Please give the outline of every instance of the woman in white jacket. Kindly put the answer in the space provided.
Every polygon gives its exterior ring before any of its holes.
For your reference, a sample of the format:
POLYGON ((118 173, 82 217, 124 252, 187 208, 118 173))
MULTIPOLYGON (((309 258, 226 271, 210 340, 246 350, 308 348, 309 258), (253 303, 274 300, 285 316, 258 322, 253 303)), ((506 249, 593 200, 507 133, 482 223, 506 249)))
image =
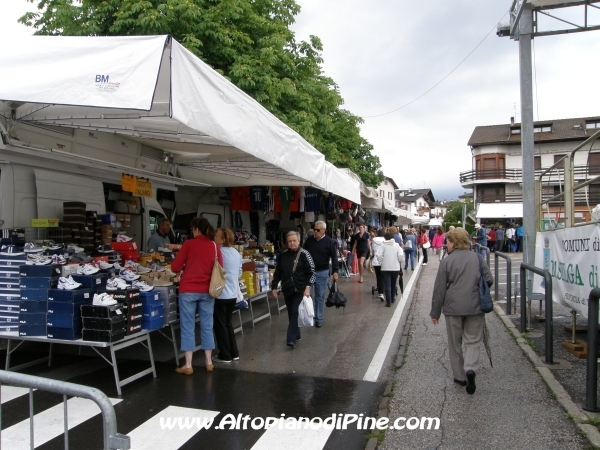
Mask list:
POLYGON ((375 255, 382 246, 385 241, 383 228, 382 229, 377 230, 377 236, 372 238, 372 243, 373 259, 372 261, 374 270, 376 275, 378 295, 382 302, 384 300, 384 287, 383 276, 381 272, 381 264, 375 255))
POLYGON ((392 233, 386 233, 384 236, 385 241, 378 250, 376 254, 376 257, 381 266, 381 272, 383 276, 386 304, 387 307, 391 307, 391 303, 393 303, 397 279, 401 266, 404 262, 404 252, 395 241, 392 233))

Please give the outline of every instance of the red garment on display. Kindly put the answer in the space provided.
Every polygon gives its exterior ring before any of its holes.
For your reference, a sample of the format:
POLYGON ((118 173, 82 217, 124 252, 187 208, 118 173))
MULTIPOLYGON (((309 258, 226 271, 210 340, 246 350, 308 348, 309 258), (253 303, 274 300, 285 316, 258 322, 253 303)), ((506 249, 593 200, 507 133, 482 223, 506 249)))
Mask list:
POLYGON ((293 187, 293 196, 290 202, 290 207, 289 211, 292 212, 299 212, 300 206, 300 189, 297 187, 293 187))
POLYGON ((230 209, 233 211, 250 211, 250 196, 249 198, 250 191, 250 187, 235 187, 231 189, 231 200, 230 209))
POLYGON ((344 210, 348 210, 352 209, 353 204, 351 201, 344 199, 343 198, 340 202, 340 208, 344 210))

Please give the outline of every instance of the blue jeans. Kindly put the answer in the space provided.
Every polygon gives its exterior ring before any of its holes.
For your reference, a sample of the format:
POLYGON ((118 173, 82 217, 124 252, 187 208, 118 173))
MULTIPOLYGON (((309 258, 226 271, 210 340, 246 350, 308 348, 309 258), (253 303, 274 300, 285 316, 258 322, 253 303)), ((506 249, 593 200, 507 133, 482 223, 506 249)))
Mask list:
POLYGON ((397 271, 387 271, 383 270, 381 271, 383 278, 384 282, 385 298, 387 304, 391 304, 395 301, 396 289, 396 284, 399 272, 397 271))
POLYGON ((180 321, 181 341, 181 351, 192 351, 196 349, 195 338, 195 316, 197 312, 200 320, 201 345, 203 350, 211 350, 215 348, 213 333, 213 316, 215 299, 207 293, 179 293, 179 300, 180 321))
POLYGON ((414 270, 414 249, 409 249, 411 250, 404 250, 405 252, 405 265, 404 269, 406 270, 408 266, 409 258, 410 258, 411 271, 412 270, 414 270))
POLYGON ((315 283, 311 286, 311 295, 313 300, 315 315, 314 319, 315 323, 323 323, 323 315, 325 300, 325 296, 327 288, 329 276, 329 269, 314 272, 316 275, 315 283))

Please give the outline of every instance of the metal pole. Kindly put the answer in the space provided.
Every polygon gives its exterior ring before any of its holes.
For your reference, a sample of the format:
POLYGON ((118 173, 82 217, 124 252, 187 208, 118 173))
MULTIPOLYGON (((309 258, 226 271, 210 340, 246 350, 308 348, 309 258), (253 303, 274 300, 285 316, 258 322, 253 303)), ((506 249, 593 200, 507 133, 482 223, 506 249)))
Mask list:
MULTIPOLYGON (((526 247, 524 254, 524 263, 529 264, 534 264, 533 260, 535 245, 536 222, 534 154, 533 111, 532 66, 532 51, 531 44, 533 28, 533 19, 531 5, 527 2, 523 7, 523 11, 519 21, 519 58, 520 80, 521 115, 522 176, 523 211, 527 212, 523 218, 524 243, 526 247)), ((524 277, 521 281, 523 289, 526 285, 524 277)))
POLYGON ((553 287, 551 275, 545 269, 543 274, 545 281, 545 351, 546 349, 545 360, 546 364, 554 364, 553 361, 553 310, 552 289, 553 287))
POLYGON ((573 173, 574 168, 572 164, 572 160, 570 155, 566 155, 564 161, 564 195, 565 217, 565 227, 569 228, 573 226, 573 221, 574 217, 573 210, 574 203, 573 202, 574 198, 573 185, 574 174, 573 173))
POLYGON ((525 282, 526 272, 525 268, 523 264, 521 264, 520 273, 520 312, 521 314, 520 319, 521 333, 525 333, 527 330, 527 316, 526 293, 526 287, 525 282))
POLYGON ((598 329, 600 289, 596 288, 590 292, 588 303, 588 326, 587 359, 586 384, 586 397, 583 409, 587 411, 596 412, 600 412, 597 401, 598 397, 597 383, 598 371, 597 363, 598 353, 598 329))

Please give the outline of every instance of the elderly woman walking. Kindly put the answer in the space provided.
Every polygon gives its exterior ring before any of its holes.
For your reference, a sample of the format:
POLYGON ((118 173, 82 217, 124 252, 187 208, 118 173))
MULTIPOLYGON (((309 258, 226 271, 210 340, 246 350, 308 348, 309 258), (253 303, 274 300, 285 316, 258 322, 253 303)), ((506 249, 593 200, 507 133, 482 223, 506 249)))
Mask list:
POLYGON ((383 276, 385 294, 386 306, 391 308, 391 304, 395 301, 397 277, 404 261, 404 254, 399 244, 395 242, 393 234, 388 232, 384 236, 384 243, 378 248, 375 256, 381 266, 381 272, 383 276))
POLYGON ((295 348, 296 342, 301 339, 300 330, 298 324, 298 312, 299 306, 304 296, 310 296, 310 289, 316 278, 314 263, 309 252, 300 247, 299 234, 294 231, 289 231, 286 237, 288 249, 282 252, 278 260, 271 285, 272 295, 276 298, 278 294, 277 289, 277 285, 281 280, 281 289, 283 293, 288 313, 289 322, 286 342, 288 347, 295 348))
POLYGON ((483 336, 485 321, 484 314, 480 308, 479 293, 480 267, 489 286, 493 285, 493 278, 483 258, 470 250, 469 237, 466 231, 462 228, 457 228, 448 232, 446 236, 446 243, 449 255, 441 261, 434 286, 430 316, 434 325, 438 324, 442 311, 445 317, 448 340, 448 351, 455 383, 466 387, 467 393, 473 394, 476 388, 475 377, 483 336), (464 342, 465 352, 463 357, 462 345, 464 342))

